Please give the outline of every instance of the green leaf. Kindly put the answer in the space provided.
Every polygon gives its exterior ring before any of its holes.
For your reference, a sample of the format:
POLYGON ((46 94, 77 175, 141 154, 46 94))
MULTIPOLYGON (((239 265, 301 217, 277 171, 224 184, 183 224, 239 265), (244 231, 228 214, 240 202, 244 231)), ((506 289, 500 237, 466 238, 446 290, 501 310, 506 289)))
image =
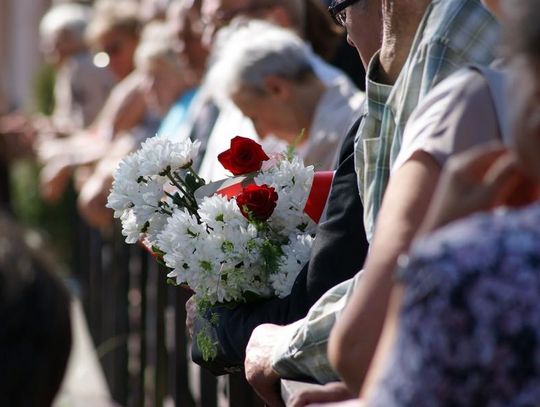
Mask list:
POLYGON ((301 143, 304 138, 305 134, 305 129, 302 129, 296 138, 287 147, 286 153, 286 157, 288 161, 292 161, 296 153, 296 149, 299 144, 301 143))
POLYGON ((204 185, 204 183, 202 183, 200 178, 195 177, 195 176, 192 172, 188 171, 187 171, 185 175, 184 182, 187 187, 189 191, 193 192, 199 188, 200 187, 204 185))
POLYGON ((307 223, 303 223, 301 224, 296 228, 303 233, 305 232, 307 227, 308 227, 308 224, 307 223))
POLYGON ((270 241, 265 240, 261 247, 261 256, 263 260, 265 272, 269 275, 279 269, 281 256, 284 254, 280 246, 270 241))
POLYGON ((212 340, 208 334, 208 332, 206 329, 199 332, 196 337, 197 346, 201 350, 203 358, 205 362, 211 361, 217 357, 217 347, 218 343, 212 340))

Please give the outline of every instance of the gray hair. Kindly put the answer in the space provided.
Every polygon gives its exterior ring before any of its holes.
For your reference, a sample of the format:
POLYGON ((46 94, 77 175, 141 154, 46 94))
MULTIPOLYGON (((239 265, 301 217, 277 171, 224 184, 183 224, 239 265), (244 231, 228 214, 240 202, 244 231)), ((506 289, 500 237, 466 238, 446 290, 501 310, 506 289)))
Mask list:
POLYGON ((265 78, 271 75, 275 75, 291 80, 296 81, 313 72, 311 61, 311 51, 303 40, 290 30, 278 27, 266 22, 257 20, 243 21, 236 20, 228 27, 220 30, 211 58, 209 71, 205 80, 207 85, 218 99, 223 98, 229 99, 232 93, 242 87, 246 87, 256 92, 264 92, 265 78))
POLYGON ((92 15, 92 10, 89 6, 85 6, 80 4, 74 4, 66 3, 54 6, 45 14, 41 20, 39 28, 40 35, 42 38, 47 40, 53 37, 63 30, 67 31, 78 41, 84 42, 84 34, 86 27, 90 20, 92 15))

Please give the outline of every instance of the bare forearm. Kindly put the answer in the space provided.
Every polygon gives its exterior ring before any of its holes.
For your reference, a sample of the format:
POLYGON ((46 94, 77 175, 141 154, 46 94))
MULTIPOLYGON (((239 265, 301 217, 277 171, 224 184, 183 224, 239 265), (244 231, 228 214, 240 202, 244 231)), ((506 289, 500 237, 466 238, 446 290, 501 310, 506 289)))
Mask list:
POLYGON ((331 334, 329 346, 329 357, 332 364, 353 393, 358 394, 368 370, 380 336, 386 314, 390 294, 393 284, 393 277, 398 257, 408 249, 429 205, 440 169, 430 156, 424 153, 416 155, 394 174, 388 187, 378 219, 374 240, 364 268, 364 277, 331 334))
MULTIPOLYGON (((387 309, 388 302, 393 283, 393 274, 399 254, 405 250, 414 235, 413 231, 393 227, 395 244, 391 247, 382 247, 384 256, 372 256, 366 264, 364 278, 334 329, 330 338, 329 349, 329 357, 332 364, 353 394, 359 393, 367 373, 382 330, 387 309)), ((374 244, 372 254, 378 246, 374 244)), ((382 253, 379 245, 378 253, 382 253)))

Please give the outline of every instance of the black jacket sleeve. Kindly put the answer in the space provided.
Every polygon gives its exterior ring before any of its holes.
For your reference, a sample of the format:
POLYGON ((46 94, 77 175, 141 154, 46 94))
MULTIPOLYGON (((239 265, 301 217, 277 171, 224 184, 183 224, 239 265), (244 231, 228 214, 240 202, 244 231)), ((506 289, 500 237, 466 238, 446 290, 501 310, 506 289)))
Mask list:
MULTIPOLYGON (((368 248, 363 222, 363 209, 359 195, 354 164, 354 139, 360 120, 349 131, 341 148, 338 168, 334 177, 331 191, 327 205, 326 220, 319 224, 310 261, 305 265, 295 281, 290 295, 282 299, 277 298, 241 305, 233 309, 222 307, 215 307, 212 311, 219 316, 219 323, 211 329, 211 335, 219 345, 217 358, 209 362, 204 361, 195 341, 192 346, 192 357, 195 362, 217 374, 223 374, 242 366, 245 356, 245 349, 253 329, 260 324, 267 323, 282 325, 293 322, 304 317, 312 305, 330 288, 354 276, 362 267, 368 248)), ((209 326, 203 321, 195 322, 194 337, 202 326, 209 326)))

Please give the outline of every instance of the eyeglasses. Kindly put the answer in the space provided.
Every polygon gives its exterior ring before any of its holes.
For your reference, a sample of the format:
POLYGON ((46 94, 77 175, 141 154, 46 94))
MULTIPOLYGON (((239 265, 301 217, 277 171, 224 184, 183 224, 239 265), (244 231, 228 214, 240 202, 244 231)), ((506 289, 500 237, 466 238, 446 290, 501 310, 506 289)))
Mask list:
POLYGON ((346 16, 346 8, 354 4, 360 0, 346 0, 340 1, 338 0, 334 0, 332 4, 327 8, 330 14, 336 23, 341 26, 345 26, 346 16))

